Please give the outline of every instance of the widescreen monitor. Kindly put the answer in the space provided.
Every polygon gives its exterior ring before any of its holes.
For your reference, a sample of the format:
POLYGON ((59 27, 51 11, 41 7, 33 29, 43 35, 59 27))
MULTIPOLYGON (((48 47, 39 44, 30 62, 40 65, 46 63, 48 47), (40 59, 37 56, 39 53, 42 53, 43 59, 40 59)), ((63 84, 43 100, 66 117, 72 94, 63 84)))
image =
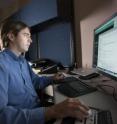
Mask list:
POLYGON ((98 70, 104 74, 109 75, 107 76, 111 76, 111 77, 116 79, 117 77, 117 14, 116 14, 113 16, 97 28, 94 31, 94 49, 93 54, 94 52, 93 57, 93 66, 98 69, 98 70))

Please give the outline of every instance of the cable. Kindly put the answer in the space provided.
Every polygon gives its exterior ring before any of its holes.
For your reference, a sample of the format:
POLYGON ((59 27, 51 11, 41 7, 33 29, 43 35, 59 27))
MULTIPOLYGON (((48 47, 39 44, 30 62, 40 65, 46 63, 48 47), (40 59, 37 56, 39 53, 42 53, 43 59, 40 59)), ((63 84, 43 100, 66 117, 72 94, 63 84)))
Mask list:
POLYGON ((112 94, 115 101, 117 102, 116 93, 116 91, 114 87, 109 85, 99 84, 101 85, 97 85, 97 87, 102 88, 100 89, 105 90, 101 87, 108 86, 106 87, 111 87, 113 89, 113 93, 112 94))

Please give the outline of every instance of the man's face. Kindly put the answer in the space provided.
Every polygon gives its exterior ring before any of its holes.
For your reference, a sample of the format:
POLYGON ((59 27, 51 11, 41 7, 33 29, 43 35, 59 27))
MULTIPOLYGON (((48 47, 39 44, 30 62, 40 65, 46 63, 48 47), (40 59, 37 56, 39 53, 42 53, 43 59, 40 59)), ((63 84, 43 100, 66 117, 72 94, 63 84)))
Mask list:
POLYGON ((17 36, 14 37, 14 41, 13 42, 12 41, 13 45, 17 51, 22 53, 23 52, 29 51, 28 50, 30 45, 32 41, 31 38, 31 36, 29 28, 25 28, 21 30, 17 35, 17 36))

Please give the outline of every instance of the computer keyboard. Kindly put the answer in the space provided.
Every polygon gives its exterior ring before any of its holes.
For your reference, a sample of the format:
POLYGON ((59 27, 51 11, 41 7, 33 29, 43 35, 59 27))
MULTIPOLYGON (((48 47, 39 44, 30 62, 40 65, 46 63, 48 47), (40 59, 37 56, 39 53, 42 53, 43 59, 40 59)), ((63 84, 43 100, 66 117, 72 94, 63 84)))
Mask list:
POLYGON ((89 93, 96 91, 97 89, 86 84, 78 79, 74 77, 68 77, 64 79, 61 84, 57 86, 58 91, 63 94, 69 97, 75 97, 89 93))
POLYGON ((110 111, 97 110, 93 109, 92 110, 92 115, 91 115, 83 121, 82 122, 77 119, 69 117, 63 118, 61 124, 113 124, 111 113, 110 111))
POLYGON ((103 112, 99 112, 98 115, 98 124, 113 124, 112 119, 111 112, 109 111, 101 111, 103 112))

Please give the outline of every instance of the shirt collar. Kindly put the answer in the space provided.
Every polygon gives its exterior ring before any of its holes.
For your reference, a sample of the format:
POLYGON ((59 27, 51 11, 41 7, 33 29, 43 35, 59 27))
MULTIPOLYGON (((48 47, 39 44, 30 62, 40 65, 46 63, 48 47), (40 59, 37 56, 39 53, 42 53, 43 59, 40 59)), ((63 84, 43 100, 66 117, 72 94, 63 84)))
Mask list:
POLYGON ((18 56, 9 49, 8 48, 4 50, 5 52, 15 60, 20 61, 20 60, 24 60, 24 56, 22 55, 18 56))

